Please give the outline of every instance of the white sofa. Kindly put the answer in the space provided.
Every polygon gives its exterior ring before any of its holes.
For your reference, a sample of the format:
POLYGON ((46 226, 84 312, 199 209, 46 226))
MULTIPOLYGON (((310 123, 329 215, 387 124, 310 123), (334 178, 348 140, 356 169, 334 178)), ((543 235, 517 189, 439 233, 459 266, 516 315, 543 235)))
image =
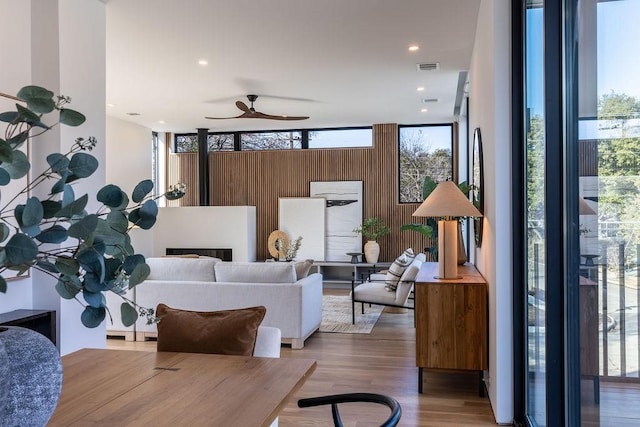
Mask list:
MULTIPOLYGON (((211 311, 263 305, 268 309, 261 325, 275 327, 281 330, 282 341, 297 349, 304 347, 304 340, 319 328, 322 318, 322 276, 316 272, 297 281, 295 265, 291 263, 222 262, 214 258, 146 258, 152 272, 147 279, 133 290, 135 302, 142 307, 155 308, 160 302, 174 308, 201 311, 211 311)), ((114 317, 114 323, 106 330, 109 335, 122 335, 121 329, 127 330, 118 320, 120 297, 108 296, 107 304, 114 317)), ((146 325, 146 318, 139 318, 132 332, 130 327, 127 334, 134 332, 137 340, 143 340, 157 335, 156 325, 146 325)))

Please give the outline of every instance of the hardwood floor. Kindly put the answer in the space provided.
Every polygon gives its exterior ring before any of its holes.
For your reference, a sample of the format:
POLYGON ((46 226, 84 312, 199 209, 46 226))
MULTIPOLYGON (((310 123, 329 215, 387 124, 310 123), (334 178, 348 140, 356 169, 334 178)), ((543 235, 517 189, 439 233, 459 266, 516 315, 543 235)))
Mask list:
MULTIPOLYGON (((370 392, 390 395, 400 402, 402 409, 401 426, 496 426, 488 397, 478 397, 477 373, 425 373, 424 394, 418 394, 417 371, 415 364, 415 331, 413 327, 413 312, 393 313, 385 309, 371 334, 316 333, 307 340, 303 349, 295 351, 283 345, 281 353, 282 358, 309 358, 317 360, 317 369, 292 399, 279 416, 280 427, 297 426, 332 426, 330 407, 298 408, 296 403, 299 398, 350 392, 370 392)), ((377 405, 360 403, 339 406, 345 426, 371 426, 385 419, 389 409, 377 405)), ((155 342, 133 343, 109 338, 107 348, 155 350, 155 342)), ((336 294, 341 291, 329 291, 336 294)))

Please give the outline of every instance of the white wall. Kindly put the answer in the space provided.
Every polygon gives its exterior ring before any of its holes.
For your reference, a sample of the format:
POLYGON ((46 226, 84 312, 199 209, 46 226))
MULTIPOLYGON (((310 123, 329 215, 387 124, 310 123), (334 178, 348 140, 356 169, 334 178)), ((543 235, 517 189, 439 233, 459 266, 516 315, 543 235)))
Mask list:
POLYGON ((164 256, 166 247, 181 248, 231 248, 233 252, 233 261, 256 261, 256 208, 252 206, 205 206, 201 207, 165 207, 159 208, 158 221, 151 230, 153 234, 153 253, 144 256, 164 256))
MULTIPOLYGON (((0 0, 0 16, 4 17, 0 28, 0 40, 6 41, 0 44, 0 58, 2 58, 2 66, 0 66, 0 92, 15 95, 20 88, 30 83, 31 79, 31 53, 29 47, 31 43, 30 22, 31 5, 29 1, 21 0, 0 0), (18 40, 21 42, 6 42, 18 40)), ((31 278, 9 280, 7 293, 0 295, 0 313, 26 308, 32 308, 32 293, 31 278)), ((15 109, 15 101, 0 97, 0 112, 15 109)), ((4 136, 4 125, 0 123, 0 130, 4 136)), ((0 195, 4 194, 0 190, 0 195)))
POLYGON ((513 416, 513 395, 512 290, 511 173, 511 136, 510 119, 511 115, 510 84, 511 79, 510 34, 510 2, 506 0, 482 0, 479 12, 478 23, 469 78, 471 130, 479 126, 482 132, 484 153, 485 215, 482 247, 477 250, 477 266, 488 282, 489 302, 489 370, 486 374, 486 383, 497 423, 511 423, 513 416))
POLYGON ((117 185, 129 195, 138 182, 152 177, 152 130, 148 128, 113 117, 107 116, 106 121, 106 182, 117 185))
MULTIPOLYGON (((87 122, 79 128, 56 127, 31 144, 30 151, 33 177, 46 167, 45 156, 55 151, 66 152, 77 136, 95 136, 103 144, 91 152, 103 165, 91 178, 77 185, 76 194, 82 194, 104 184, 105 33, 105 17, 104 4, 97 0, 1 0, 0 5, 0 16, 4 17, 0 32, 4 42, 1 48, 3 63, 0 69, 0 81, 4 92, 15 93, 20 87, 31 84, 44 86, 58 94, 64 94, 72 97, 72 108, 87 115, 87 122)), ((55 279, 32 270, 32 278, 10 282, 8 294, 0 296, 0 311, 8 311, 19 308, 34 308, 53 309, 57 311, 59 347, 62 355, 83 347, 105 347, 105 328, 87 329, 80 322, 81 305, 74 301, 61 301, 54 289, 55 279)), ((45 187, 35 190, 34 195, 43 196, 48 192, 45 187)))

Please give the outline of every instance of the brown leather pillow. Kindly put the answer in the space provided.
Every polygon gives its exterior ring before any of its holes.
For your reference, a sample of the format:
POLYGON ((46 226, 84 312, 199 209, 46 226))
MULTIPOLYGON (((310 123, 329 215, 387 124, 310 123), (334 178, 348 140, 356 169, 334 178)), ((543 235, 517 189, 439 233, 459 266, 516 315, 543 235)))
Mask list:
POLYGON ((160 319, 158 325, 157 350, 161 351, 236 355, 253 356, 258 327, 266 314, 266 308, 262 306, 239 309, 207 312, 201 312, 175 309, 163 304, 158 304, 156 314, 160 319))

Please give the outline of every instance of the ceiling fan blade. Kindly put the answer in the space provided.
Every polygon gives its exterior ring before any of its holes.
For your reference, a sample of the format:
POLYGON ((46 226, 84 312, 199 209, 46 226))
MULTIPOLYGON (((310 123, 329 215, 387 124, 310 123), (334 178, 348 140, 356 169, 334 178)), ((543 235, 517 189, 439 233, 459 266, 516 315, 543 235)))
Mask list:
POLYGON ((253 116, 253 117, 258 118, 274 120, 281 120, 285 121, 290 120, 288 121, 297 120, 305 120, 309 118, 308 116, 296 116, 276 115, 272 115, 259 112, 256 112, 253 116))
POLYGON ((236 101, 236 106, 242 111, 248 114, 252 112, 251 111, 250 109, 244 102, 240 101, 236 101))
POLYGON ((228 117, 213 117, 205 116, 205 119, 220 120, 233 119, 246 117, 246 113, 236 116, 228 117))

